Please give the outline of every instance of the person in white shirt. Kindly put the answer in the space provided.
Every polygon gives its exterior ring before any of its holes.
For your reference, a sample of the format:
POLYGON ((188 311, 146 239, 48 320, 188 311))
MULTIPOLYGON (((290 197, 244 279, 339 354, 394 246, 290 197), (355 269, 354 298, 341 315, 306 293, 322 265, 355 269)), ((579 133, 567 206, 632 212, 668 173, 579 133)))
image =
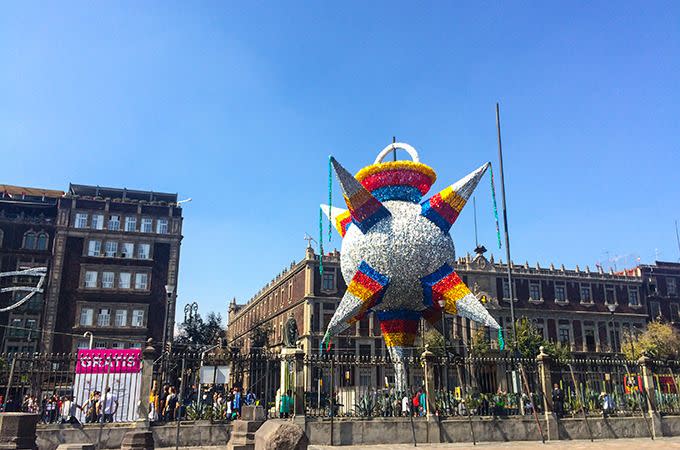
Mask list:
POLYGON ((408 395, 404 394, 401 403, 402 416, 409 416, 410 412, 409 405, 409 399, 408 395))
POLYGON ((118 401, 116 396, 111 392, 111 388, 109 387, 106 389, 106 393, 103 400, 103 406, 102 410, 104 422, 114 422, 114 415, 116 414, 118 407, 118 401))

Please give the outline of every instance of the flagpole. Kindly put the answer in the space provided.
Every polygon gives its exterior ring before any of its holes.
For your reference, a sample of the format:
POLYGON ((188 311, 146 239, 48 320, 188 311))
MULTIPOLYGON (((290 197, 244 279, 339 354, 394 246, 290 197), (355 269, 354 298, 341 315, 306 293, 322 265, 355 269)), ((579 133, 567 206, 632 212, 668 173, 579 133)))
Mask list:
POLYGON ((510 310, 512 323, 513 338, 515 349, 517 349, 516 330, 516 322, 514 310, 514 298, 511 268, 511 258, 506 203, 506 198, 504 178, 504 172, 502 148, 500 117, 500 112, 499 103, 496 103, 496 120, 498 143, 499 164, 501 185, 502 205, 502 209, 505 237, 505 242, 507 261, 507 278, 509 289, 510 310))

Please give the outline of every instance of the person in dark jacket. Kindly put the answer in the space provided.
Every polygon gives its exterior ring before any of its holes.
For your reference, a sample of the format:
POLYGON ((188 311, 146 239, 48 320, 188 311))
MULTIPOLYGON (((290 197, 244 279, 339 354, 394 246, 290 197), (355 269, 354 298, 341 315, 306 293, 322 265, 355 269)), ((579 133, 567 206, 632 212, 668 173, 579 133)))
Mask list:
POLYGON ((564 394, 562 390, 557 383, 555 383, 552 392, 553 412, 556 418, 562 418, 564 411, 564 394))

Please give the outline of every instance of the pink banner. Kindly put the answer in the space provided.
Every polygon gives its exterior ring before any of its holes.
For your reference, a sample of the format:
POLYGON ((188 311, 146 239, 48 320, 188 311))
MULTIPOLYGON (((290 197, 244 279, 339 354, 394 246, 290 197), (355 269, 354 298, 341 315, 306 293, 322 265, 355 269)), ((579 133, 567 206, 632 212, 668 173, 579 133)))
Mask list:
POLYGON ((80 349, 78 353, 76 369, 76 374, 107 373, 136 373, 140 371, 141 367, 141 349, 80 349))

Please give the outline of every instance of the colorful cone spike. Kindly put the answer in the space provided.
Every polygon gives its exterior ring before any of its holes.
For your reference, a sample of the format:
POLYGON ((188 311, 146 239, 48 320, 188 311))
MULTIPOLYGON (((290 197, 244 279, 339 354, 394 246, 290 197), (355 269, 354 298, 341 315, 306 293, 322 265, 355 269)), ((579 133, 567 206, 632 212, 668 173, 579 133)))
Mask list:
POLYGON ((481 323, 494 329, 500 328, 495 320, 488 311, 467 287, 456 273, 448 264, 444 264, 436 271, 425 277, 421 278, 423 289, 423 302, 426 308, 422 315, 430 322, 438 322, 437 315, 441 316, 441 308, 438 300, 445 299, 444 309, 447 313, 459 315, 481 323))
POLYGON ((389 282, 388 278, 382 275, 369 266, 366 262, 362 262, 348 286, 346 291, 336 311, 331 320, 325 335, 329 337, 339 334, 350 325, 363 318, 370 309, 380 304, 381 300, 389 282))
POLYGON ((377 311, 376 314, 380 323, 381 329, 385 344, 388 348, 393 347, 412 347, 414 343, 417 332, 420 319, 420 312, 409 310, 394 310, 392 311, 377 311))
POLYGON ((430 220, 438 226, 443 232, 448 232, 455 221, 482 177, 491 163, 487 163, 482 166, 454 184, 441 191, 422 203, 422 215, 430 220))
POLYGON ((344 237, 350 224, 352 223, 350 212, 346 209, 339 208, 331 206, 330 209, 330 217, 329 214, 329 206, 324 204, 320 204, 321 209, 333 224, 341 236, 344 237))
POLYGON ((382 219, 390 216, 389 211, 345 169, 335 159, 331 157, 331 162, 335 171, 343 191, 345 200, 350 212, 353 223, 364 233, 368 231, 378 222, 382 219))

